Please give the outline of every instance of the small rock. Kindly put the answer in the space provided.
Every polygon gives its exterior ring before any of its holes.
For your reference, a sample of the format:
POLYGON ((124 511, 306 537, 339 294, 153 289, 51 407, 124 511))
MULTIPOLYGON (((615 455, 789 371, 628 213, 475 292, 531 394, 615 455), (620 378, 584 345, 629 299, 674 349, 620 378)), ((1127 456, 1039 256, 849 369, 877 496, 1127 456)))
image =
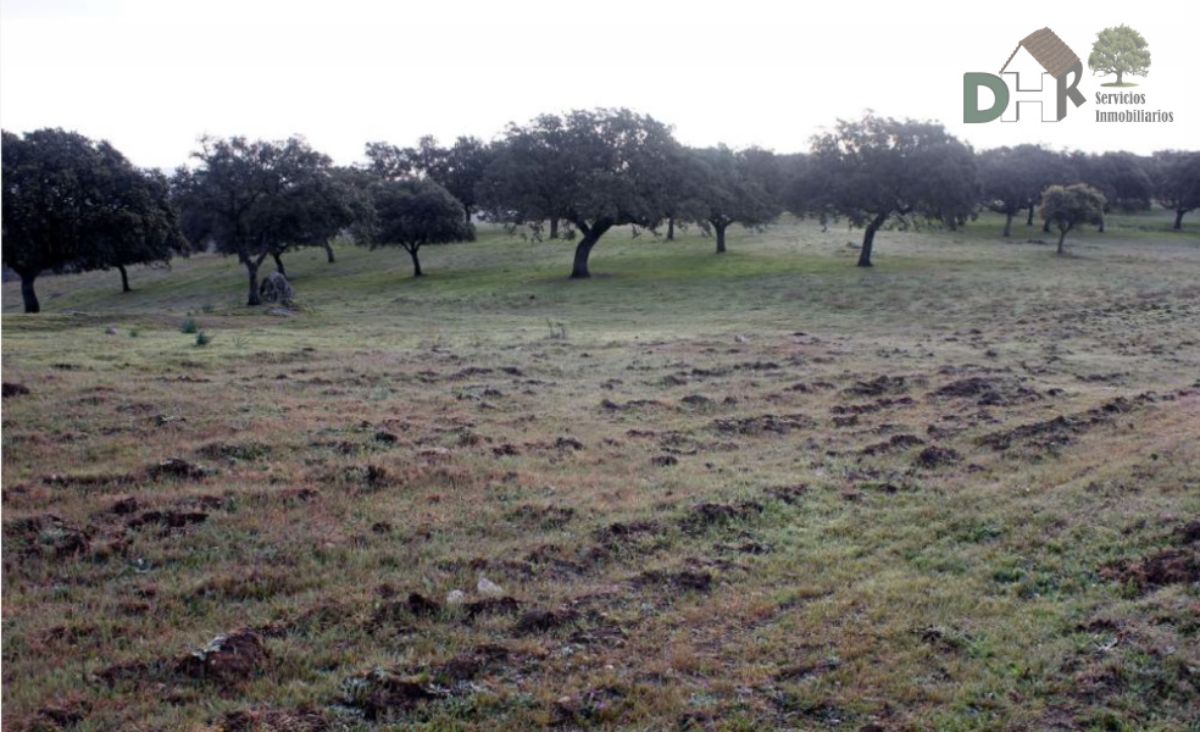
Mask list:
POLYGON ((447 593, 445 600, 446 605, 451 606, 462 606, 466 601, 467 597, 465 592, 459 589, 455 589, 447 593))
POLYGON ((294 297, 293 289, 285 276, 278 272, 272 272, 265 277, 260 284, 259 289, 260 296, 265 302, 276 303, 287 306, 291 305, 294 297))
POLYGON ((478 594, 484 597, 489 597, 496 598, 503 597, 507 594, 503 588, 488 579, 480 574, 477 585, 477 590, 478 594))
POLYGON ((118 335, 118 329, 114 326, 108 326, 105 331, 106 335, 114 336, 112 335, 118 335))

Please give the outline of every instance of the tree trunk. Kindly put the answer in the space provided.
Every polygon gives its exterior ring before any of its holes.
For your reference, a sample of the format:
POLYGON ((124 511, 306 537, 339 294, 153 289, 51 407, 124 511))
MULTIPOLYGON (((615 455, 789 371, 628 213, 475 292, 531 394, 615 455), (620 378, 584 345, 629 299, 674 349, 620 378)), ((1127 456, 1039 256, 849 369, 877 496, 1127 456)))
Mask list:
POLYGON ((408 251, 412 260, 414 271, 413 277, 424 277, 419 260, 418 254, 419 248, 410 248, 408 251))
POLYGON ((862 246, 857 264, 858 267, 869 267, 873 266, 871 260, 874 238, 877 231, 887 219, 888 214, 879 214, 867 226, 864 234, 862 246))
POLYGON ((572 272, 569 278, 574 279, 590 278, 590 274, 588 265, 591 250, 601 237, 611 225, 598 223, 589 228, 579 227, 583 236, 576 248, 575 252, 572 272))
POLYGON ((465 221, 467 224, 471 224, 472 220, 472 212, 469 206, 464 205, 465 221))
POLYGON ((1182 221, 1186 210, 1181 208, 1177 209, 1173 227, 1174 230, 1181 230, 1182 226, 1182 221))
POLYGON ((129 284, 127 271, 125 265, 116 265, 120 273, 122 282, 122 292, 125 293, 131 292, 131 288, 129 284))
POLYGON ((328 241, 324 243, 324 248, 327 255, 327 263, 331 264, 335 262, 335 255, 331 245, 328 241))
POLYGON ((668 229, 666 239, 668 241, 673 241, 675 237, 675 218, 672 216, 668 218, 668 229))
POLYGON ((1065 253, 1064 244, 1065 237, 1068 229, 1062 229, 1060 232, 1060 236, 1058 240, 1057 250, 1057 254, 1061 256, 1065 253))
POLYGON ((1006 238, 1010 237, 1011 233, 1011 227, 1014 216, 1013 212, 1009 212, 1006 216, 1006 220, 1003 232, 1003 236, 1006 238))
POLYGON ((726 252, 726 246, 725 235, 728 224, 726 222, 721 224, 714 224, 714 229, 716 236, 716 253, 720 254, 726 252))
POLYGON ((1026 225, 1027 226, 1032 226, 1034 218, 1034 205, 1030 203, 1026 225))
POLYGON ((261 304, 258 282, 258 271, 259 263, 248 261, 245 264, 248 272, 249 282, 249 295, 247 303, 248 306, 256 306, 261 304))
POLYGON ((279 253, 272 252, 271 256, 272 256, 275 262, 278 273, 286 277, 286 273, 285 269, 279 253))
POLYGON ((1105 233, 1105 219, 1102 214, 1098 227, 1098 233, 1105 233))
POLYGON ((550 219, 549 239, 555 239, 559 238, 559 220, 557 217, 554 217, 550 219))
POLYGON ((1122 83, 1123 75, 1123 71, 1121 70, 1117 70, 1117 79, 1116 83, 1119 87, 1122 83))
POLYGON ((21 289, 24 305, 24 312, 32 314, 40 313, 40 305, 34 288, 34 284, 37 274, 27 274, 21 273, 21 289))
POLYGON ((1050 233, 1051 229, 1050 221, 1048 218, 1044 223, 1042 229, 1043 233, 1050 233))

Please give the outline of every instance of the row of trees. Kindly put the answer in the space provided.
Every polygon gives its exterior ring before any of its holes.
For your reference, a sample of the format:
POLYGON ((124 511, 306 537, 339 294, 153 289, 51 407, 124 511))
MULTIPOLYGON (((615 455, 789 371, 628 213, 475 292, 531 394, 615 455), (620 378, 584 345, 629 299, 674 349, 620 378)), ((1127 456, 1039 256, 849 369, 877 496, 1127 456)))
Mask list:
POLYGON ((332 262, 331 238, 348 232, 359 245, 398 245, 410 253, 416 277, 422 275, 418 251, 426 244, 473 239, 472 217, 531 229, 537 237, 576 239, 571 278, 588 278, 591 251, 611 228, 633 224, 672 239, 678 226, 696 225, 715 238, 717 253, 725 252, 729 226, 762 227, 785 211, 827 222, 843 218, 864 230, 858 265, 871 266, 876 233, 885 227, 933 222, 956 228, 985 208, 1005 214, 1004 236, 1010 236, 1013 219, 1027 211, 1027 226, 1053 185, 1057 201, 1099 207, 1073 216, 1064 230, 1061 205, 1042 206, 1046 229, 1057 223, 1061 234, 1083 222, 1103 223, 1104 210, 1146 210, 1156 201, 1175 212, 1178 229, 1186 212, 1200 206, 1200 153, 1165 151, 1146 158, 1127 153, 1065 154, 1030 145, 975 152, 938 124, 868 115, 815 137, 808 154, 778 155, 762 149, 687 148, 675 140, 668 125, 625 109, 598 109, 539 116, 525 125, 510 125, 494 143, 463 136, 446 148, 427 136, 408 149, 377 141, 366 146, 366 165, 339 167, 298 137, 279 142, 204 138, 190 163, 168 177, 134 168, 111 146, 56 129, 4 137, 4 262, 22 277, 27 312, 38 310, 32 282, 40 272, 119 268, 135 263, 164 262, 192 246, 236 257, 247 270, 250 305, 259 304, 258 271, 268 257, 282 273, 285 252, 303 246, 323 246, 332 262), (1088 183, 1086 196, 1072 184, 1088 183))

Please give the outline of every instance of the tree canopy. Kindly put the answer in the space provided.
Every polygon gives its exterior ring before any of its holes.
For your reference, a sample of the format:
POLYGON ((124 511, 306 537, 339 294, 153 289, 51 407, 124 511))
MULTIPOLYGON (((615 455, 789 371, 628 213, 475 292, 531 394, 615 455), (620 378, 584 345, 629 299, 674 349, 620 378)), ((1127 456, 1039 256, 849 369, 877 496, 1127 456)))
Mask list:
POLYGON ((870 267, 875 233, 893 217, 905 223, 918 220, 945 220, 958 215, 978 201, 977 174, 972 150, 936 123, 886 118, 869 114, 859 121, 839 121, 834 131, 814 138, 813 150, 806 173, 793 187, 789 205, 795 213, 847 217, 852 224, 865 227, 858 266, 870 267))
POLYGON ((490 218, 511 223, 538 223, 556 217, 568 220, 582 235, 576 247, 571 278, 589 278, 589 256, 596 243, 611 227, 631 224, 653 228, 668 215, 669 166, 678 146, 667 126, 651 117, 620 108, 572 111, 562 116, 544 115, 523 126, 509 125, 503 145, 479 188, 490 218))
POLYGON ((1115 86, 1124 86, 1123 76, 1127 74, 1146 76, 1151 62, 1151 57, 1147 42, 1141 34, 1127 25, 1122 25, 1106 28, 1098 33, 1088 58, 1088 65, 1096 74, 1116 74, 1115 86))
POLYGON ((1176 230, 1181 230, 1184 215, 1193 209, 1200 208, 1200 152, 1172 151, 1159 151, 1154 154, 1152 168, 1153 173, 1154 197, 1164 207, 1177 213, 1172 227, 1176 230))
POLYGON ((1048 187, 1043 194, 1040 210, 1041 217, 1049 224, 1058 228, 1060 233, 1057 248, 1058 255, 1064 254, 1064 242, 1066 234, 1081 223, 1098 224, 1102 219, 1105 203, 1103 194, 1091 186, 1081 183, 1066 186, 1056 185, 1048 187))
POLYGON ((778 202, 768 191, 768 182, 756 176, 764 169, 755 167, 755 162, 762 162, 759 153, 735 152, 724 146, 697 150, 692 153, 698 161, 697 179, 694 186, 696 203, 701 224, 714 232, 716 240, 716 253, 726 252, 726 231, 729 225, 736 222, 748 227, 760 227, 775 219, 780 213, 778 202))
POLYGON ((168 202, 162 177, 136 169, 122 154, 106 142, 96 143, 77 133, 44 128, 21 136, 3 132, 3 262, 21 277, 25 312, 36 313, 41 309, 33 286, 38 275, 46 271, 77 271, 120 267, 124 288, 128 289, 126 265, 169 260, 173 254, 187 252, 187 245, 168 202))
POLYGON ((194 242, 209 244, 222 254, 235 256, 246 267, 249 280, 248 305, 259 305, 258 270, 267 256, 280 254, 290 246, 321 245, 353 221, 354 212, 337 181, 330 158, 312 149, 302 138, 294 137, 282 142, 252 141, 239 137, 224 139, 204 138, 195 154, 196 168, 178 168, 172 182, 173 197, 180 210, 185 231, 194 242))
POLYGON ((373 249, 379 246, 400 246, 410 254, 414 270, 414 278, 423 276, 419 258, 419 250, 423 245, 464 241, 472 236, 471 226, 465 219, 463 207, 446 189, 431 180, 411 179, 407 180, 381 180, 370 188, 371 212, 356 226, 356 240, 361 244, 368 245, 373 249))

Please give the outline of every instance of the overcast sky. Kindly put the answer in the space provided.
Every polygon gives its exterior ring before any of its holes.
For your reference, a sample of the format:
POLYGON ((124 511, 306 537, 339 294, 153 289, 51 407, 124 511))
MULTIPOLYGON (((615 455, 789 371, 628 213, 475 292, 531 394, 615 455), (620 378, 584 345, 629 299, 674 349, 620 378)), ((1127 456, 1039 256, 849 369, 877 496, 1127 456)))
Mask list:
POLYGON ((759 145, 781 151, 804 150, 812 133, 871 107, 881 114, 936 119, 979 148, 1030 142, 1092 150, 1127 149, 1143 153, 1167 147, 1200 148, 1200 43, 1188 3, 1101 1, 1088 4, 1008 1, 967 13, 968 3, 763 2, 669 3, 616 0, 584 4, 557 0, 542 2, 405 2, 202 0, 0 0, 0 124, 12 132, 57 125, 111 141, 139 165, 169 168, 183 161, 201 133, 279 138, 298 132, 343 164, 360 160, 364 142, 377 139, 408 145, 422 134, 495 136, 510 121, 524 121, 538 113, 579 107, 627 106, 672 123, 685 144, 759 145), (1147 95, 1145 108, 1174 111, 1171 125, 1097 124, 1094 95, 1101 81, 1086 71, 1080 87, 1089 101, 1060 123, 962 124, 962 74, 967 71, 997 72, 1022 36, 1048 25, 1085 61, 1097 31, 1122 22, 1145 35, 1153 56, 1151 71, 1136 90, 1147 95))

